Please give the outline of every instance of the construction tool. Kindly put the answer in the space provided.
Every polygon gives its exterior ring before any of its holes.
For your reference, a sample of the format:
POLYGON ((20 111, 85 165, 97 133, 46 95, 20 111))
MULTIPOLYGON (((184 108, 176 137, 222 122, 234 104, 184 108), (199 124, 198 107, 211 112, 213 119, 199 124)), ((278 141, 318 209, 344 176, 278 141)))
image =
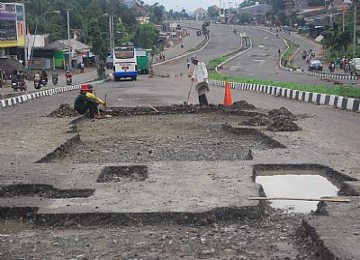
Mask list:
POLYGON ((186 104, 188 105, 189 98, 192 90, 193 84, 193 80, 191 84, 191 85, 187 98, 186 104))
POLYGON ((281 197, 250 197, 247 199, 252 200, 291 200, 310 201, 315 201, 334 202, 350 202, 350 199, 346 198, 332 197, 312 198, 299 198, 281 197))

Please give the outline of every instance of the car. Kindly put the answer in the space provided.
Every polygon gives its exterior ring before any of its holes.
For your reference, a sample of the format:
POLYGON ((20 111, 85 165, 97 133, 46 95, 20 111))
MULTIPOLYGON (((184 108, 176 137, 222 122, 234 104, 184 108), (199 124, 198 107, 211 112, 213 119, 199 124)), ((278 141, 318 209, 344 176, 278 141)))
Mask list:
POLYGON ((320 60, 311 60, 308 65, 308 71, 314 71, 312 70, 321 71, 323 70, 323 66, 320 60))
POLYGON ((203 33, 199 30, 198 30, 196 35, 199 36, 203 35, 201 34, 203 33))

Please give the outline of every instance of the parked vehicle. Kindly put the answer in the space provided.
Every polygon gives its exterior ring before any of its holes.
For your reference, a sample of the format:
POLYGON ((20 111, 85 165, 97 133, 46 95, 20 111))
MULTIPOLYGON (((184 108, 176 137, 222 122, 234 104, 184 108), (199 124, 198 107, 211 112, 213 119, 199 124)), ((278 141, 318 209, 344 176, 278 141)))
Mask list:
POLYGON ((122 78, 131 78, 131 80, 135 80, 136 82, 137 76, 137 69, 136 50, 133 45, 124 45, 126 46, 116 47, 114 48, 113 63, 114 61, 113 73, 115 81, 117 81, 121 79, 122 78))
POLYGON ((360 75, 360 58, 353 58, 350 63, 350 74, 353 75, 353 74, 356 75, 360 75))
POLYGON ((137 67, 137 71, 140 75, 140 73, 148 74, 150 70, 149 52, 147 50, 139 48, 136 48, 136 53, 137 67))
POLYGON ((202 33, 199 29, 196 33, 197 36, 201 36, 202 34, 202 33))
POLYGON ((308 71, 321 71, 323 70, 323 66, 320 60, 310 60, 308 66, 308 71))

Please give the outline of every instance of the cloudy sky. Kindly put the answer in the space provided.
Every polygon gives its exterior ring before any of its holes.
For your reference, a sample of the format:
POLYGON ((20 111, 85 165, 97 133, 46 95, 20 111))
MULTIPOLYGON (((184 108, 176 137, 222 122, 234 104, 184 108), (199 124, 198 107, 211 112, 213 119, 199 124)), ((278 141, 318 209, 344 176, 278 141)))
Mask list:
MULTIPOLYGON (((151 5, 157 2, 162 5, 166 7, 165 8, 168 12, 171 8, 175 11, 180 11, 184 8, 187 12, 191 12, 200 7, 204 8, 206 11, 209 6, 215 5, 219 6, 221 1, 217 0, 143 0, 145 3, 151 5)), ((226 7, 228 7, 230 1, 226 0, 222 0, 221 2, 222 4, 226 3, 226 7)), ((233 6, 236 4, 240 3, 242 1, 234 1, 230 2, 233 6)))

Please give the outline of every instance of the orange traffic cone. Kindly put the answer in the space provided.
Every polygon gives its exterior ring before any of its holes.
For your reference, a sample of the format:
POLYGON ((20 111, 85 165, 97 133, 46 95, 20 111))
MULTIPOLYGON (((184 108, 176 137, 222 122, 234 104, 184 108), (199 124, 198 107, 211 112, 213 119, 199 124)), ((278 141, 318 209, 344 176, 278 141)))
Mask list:
POLYGON ((232 105, 232 98, 230 90, 230 86, 227 80, 225 83, 224 103, 224 106, 227 107, 232 105))

